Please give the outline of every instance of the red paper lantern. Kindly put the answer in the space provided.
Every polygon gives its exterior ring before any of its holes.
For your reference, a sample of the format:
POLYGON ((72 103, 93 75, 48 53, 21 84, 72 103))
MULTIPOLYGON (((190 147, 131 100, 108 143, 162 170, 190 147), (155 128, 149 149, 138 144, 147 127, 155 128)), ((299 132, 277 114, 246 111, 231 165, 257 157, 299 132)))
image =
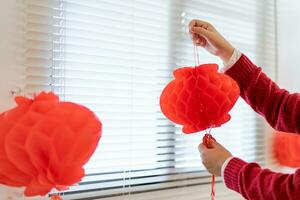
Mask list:
POLYGON ((281 165, 289 167, 296 168, 300 167, 300 159, 299 155, 300 149, 300 137, 298 134, 292 133, 280 132, 276 132, 274 136, 273 147, 273 154, 276 161, 281 165))
POLYGON ((234 105, 239 96, 240 91, 236 82, 224 73, 218 73, 218 64, 205 64, 197 67, 185 67, 175 70, 174 73, 175 80, 172 80, 164 89, 160 98, 160 104, 163 114, 175 123, 183 125, 183 133, 192 133, 214 127, 218 127, 230 120, 230 116, 228 113, 234 105))
POLYGON ((97 117, 87 108, 77 104, 69 102, 61 102, 56 94, 42 92, 32 100, 24 97, 16 97, 15 100, 18 105, 14 108, 5 112, 0 115, 0 183, 10 186, 25 186, 25 196, 46 195, 53 188, 63 190, 80 181, 84 174, 83 166, 89 159, 97 147, 101 134, 101 123, 97 117))

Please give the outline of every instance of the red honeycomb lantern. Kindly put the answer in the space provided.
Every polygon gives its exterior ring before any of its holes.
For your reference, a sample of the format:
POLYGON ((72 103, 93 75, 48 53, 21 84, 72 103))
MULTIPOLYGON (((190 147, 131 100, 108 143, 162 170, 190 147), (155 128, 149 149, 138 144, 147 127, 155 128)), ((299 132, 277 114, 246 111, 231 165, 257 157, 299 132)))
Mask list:
POLYGON ((18 105, 14 108, 5 112, 0 115, 0 183, 10 186, 25 187, 25 196, 45 195, 52 189, 65 190, 70 186, 80 181, 84 174, 83 166, 89 159, 97 147, 101 134, 101 123, 97 117, 87 108, 77 104, 69 102, 61 102, 56 94, 42 92, 33 99, 29 99, 24 97, 16 97, 15 100, 18 105))
POLYGON ((218 127, 230 120, 230 116, 228 113, 234 105, 238 98, 240 93, 239 87, 235 81, 227 75, 223 73, 218 73, 218 64, 205 64, 195 67, 184 67, 176 70, 173 72, 175 79, 170 82, 164 89, 160 98, 160 104, 163 114, 172 121, 183 126, 183 133, 193 133, 214 127, 218 127))
POLYGON ((300 166, 300 159, 299 155, 300 149, 300 136, 297 134, 293 133, 279 132, 279 131, 275 133, 275 134, 273 142, 273 154, 275 159, 280 165, 295 168, 299 168, 300 166))

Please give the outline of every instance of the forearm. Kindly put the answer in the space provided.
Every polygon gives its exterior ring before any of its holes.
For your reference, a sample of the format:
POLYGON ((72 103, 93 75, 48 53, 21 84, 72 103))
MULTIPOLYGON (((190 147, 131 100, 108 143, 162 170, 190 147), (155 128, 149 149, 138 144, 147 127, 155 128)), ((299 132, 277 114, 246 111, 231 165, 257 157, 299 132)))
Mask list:
POLYGON ((241 91, 241 96, 255 111, 263 116, 269 123, 273 128, 283 131, 300 133, 300 94, 291 94, 287 91, 279 88, 274 82, 263 73, 261 69, 254 64, 243 54, 236 62, 236 63, 226 71, 226 74, 230 76, 237 81, 240 87, 241 91))
POLYGON ((276 173, 271 171, 267 169, 261 169, 259 165, 255 163, 248 163, 241 160, 237 158, 232 158, 229 162, 225 169, 224 176, 225 183, 227 187, 241 194, 245 198, 249 200, 257 200, 262 199, 266 200, 281 199, 300 199, 300 170, 297 170, 295 174, 288 174, 276 173))

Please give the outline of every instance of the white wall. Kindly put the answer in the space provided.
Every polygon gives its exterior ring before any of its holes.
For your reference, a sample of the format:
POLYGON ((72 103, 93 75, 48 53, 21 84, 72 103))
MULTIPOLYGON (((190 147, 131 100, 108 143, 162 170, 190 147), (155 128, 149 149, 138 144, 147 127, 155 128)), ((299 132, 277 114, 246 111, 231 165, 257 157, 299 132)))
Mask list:
POLYGON ((18 7, 16 4, 17 0, 13 0, 5 1, 2 0, 0 8, 0 28, 1 26, 0 33, 0 111, 4 110, 13 105, 12 98, 10 94, 10 90, 18 85, 21 79, 20 76, 20 67, 17 66, 17 59, 19 41, 17 40, 18 28, 17 17, 18 19, 17 11, 18 7))
MULTIPOLYGON (((21 74, 22 68, 20 65, 21 62, 19 54, 21 53, 19 46, 21 41, 17 39, 21 30, 18 21, 19 15, 18 11, 20 8, 16 1, 22 2, 18 0, 2 0, 0 8, 0 73, 0 112, 6 110, 14 105, 13 98, 10 92, 11 90, 20 85, 21 79, 22 79, 21 74)), ((22 198, 22 189, 13 188, 0 185, 0 200, 13 200, 20 199, 24 200, 28 198, 22 198)))
POLYGON ((300 0, 278 0, 278 54, 278 82, 280 86, 289 90, 293 92, 300 92, 300 0))

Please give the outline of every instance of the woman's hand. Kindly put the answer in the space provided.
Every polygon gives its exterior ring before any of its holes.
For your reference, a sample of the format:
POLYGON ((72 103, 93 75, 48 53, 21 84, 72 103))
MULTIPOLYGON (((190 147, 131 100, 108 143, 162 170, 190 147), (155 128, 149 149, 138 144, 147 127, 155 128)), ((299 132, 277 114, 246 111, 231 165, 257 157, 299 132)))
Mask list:
POLYGON ((222 166, 226 159, 233 156, 232 155, 230 152, 217 142, 213 142, 212 144, 212 148, 208 148, 202 143, 200 144, 198 148, 201 155, 202 161, 202 162, 206 168, 210 173, 214 175, 219 176, 221 175, 221 172, 222 166))
POLYGON ((189 24, 189 31, 192 37, 193 43, 204 48, 208 51, 214 55, 218 56, 222 59, 224 63, 227 63, 233 53, 234 49, 232 45, 210 24, 207 22, 199 20, 192 20, 189 24))

